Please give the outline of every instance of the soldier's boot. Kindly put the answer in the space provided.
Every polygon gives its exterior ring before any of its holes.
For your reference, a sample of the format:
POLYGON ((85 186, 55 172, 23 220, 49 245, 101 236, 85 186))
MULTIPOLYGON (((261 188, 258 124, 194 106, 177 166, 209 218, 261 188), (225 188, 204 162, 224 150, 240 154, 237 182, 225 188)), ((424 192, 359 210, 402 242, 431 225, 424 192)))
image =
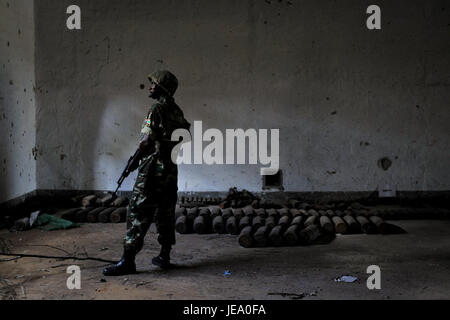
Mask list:
POLYGON ((103 275, 108 276, 120 276, 125 275, 132 274, 136 273, 135 256, 134 252, 133 252, 129 249, 125 249, 124 252, 122 259, 115 265, 110 267, 105 268, 103 271, 103 275))
POLYGON ((152 259, 152 264, 157 266, 163 269, 168 269, 173 267, 174 265, 170 263, 170 256, 171 246, 169 246, 163 245, 161 249, 160 255, 152 259))

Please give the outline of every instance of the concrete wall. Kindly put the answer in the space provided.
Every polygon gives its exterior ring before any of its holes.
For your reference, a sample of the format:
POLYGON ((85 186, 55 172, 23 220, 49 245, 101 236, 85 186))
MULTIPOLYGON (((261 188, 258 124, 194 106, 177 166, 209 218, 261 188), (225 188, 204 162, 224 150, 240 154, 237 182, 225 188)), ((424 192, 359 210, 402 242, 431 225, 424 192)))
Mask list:
POLYGON ((34 62, 34 51, 35 45, 33 0, 0 0, 0 203, 22 195, 36 189, 36 163, 33 156, 36 136, 35 132, 35 98, 34 87, 35 83, 34 62))
MULTIPOLYGON (((280 160, 286 191, 371 191, 388 184, 399 190, 450 190, 450 142, 448 102, 450 98, 450 66, 448 34, 450 30, 450 8, 446 1, 376 1, 382 8, 382 31, 369 31, 366 27, 366 9, 373 1, 306 1, 223 0, 211 1, 77 0, 82 10, 82 31, 70 31, 65 28, 66 8, 72 1, 36 0, 37 30, 37 135, 38 155, 37 188, 42 189, 113 189, 122 167, 135 148, 140 124, 151 102, 138 86, 146 82, 146 75, 156 69, 168 68, 179 76, 181 86, 176 96, 189 121, 202 120, 205 128, 280 128, 280 160), (386 172, 376 164, 383 156, 391 159, 392 165, 386 172)), ((261 190, 260 166, 197 166, 180 166, 180 191, 222 191, 234 186, 254 191, 261 190)), ((133 180, 128 178, 124 188, 131 189, 133 180)))

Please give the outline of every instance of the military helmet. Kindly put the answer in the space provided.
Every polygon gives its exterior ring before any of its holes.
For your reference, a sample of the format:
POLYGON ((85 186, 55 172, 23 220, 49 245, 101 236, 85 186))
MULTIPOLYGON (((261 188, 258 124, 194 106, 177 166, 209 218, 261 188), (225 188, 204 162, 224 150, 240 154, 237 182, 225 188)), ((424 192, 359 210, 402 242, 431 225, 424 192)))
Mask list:
POLYGON ((178 87, 178 80, 175 75, 168 71, 162 70, 164 71, 157 71, 149 75, 148 78, 155 83, 165 91, 166 91, 168 95, 172 97, 175 93, 178 87))

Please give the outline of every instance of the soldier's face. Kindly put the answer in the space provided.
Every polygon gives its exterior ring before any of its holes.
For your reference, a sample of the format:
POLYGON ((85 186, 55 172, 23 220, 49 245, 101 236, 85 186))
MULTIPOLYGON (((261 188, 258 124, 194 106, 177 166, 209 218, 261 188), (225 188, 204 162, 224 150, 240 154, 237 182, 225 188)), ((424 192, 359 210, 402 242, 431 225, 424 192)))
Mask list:
POLYGON ((159 99, 161 95, 161 89, 152 81, 150 85, 149 92, 149 97, 155 99, 159 99))

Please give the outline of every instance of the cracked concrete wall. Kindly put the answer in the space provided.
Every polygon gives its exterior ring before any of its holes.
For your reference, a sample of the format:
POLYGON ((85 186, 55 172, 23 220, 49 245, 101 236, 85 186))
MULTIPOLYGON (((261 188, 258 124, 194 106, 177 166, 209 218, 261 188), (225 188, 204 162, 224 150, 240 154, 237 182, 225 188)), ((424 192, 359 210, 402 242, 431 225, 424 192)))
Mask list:
POLYGON ((22 195, 36 189, 36 165, 33 154, 36 136, 35 123, 35 102, 34 85, 35 81, 34 64, 34 49, 35 45, 33 0, 0 0, 0 203, 22 195))
MULTIPOLYGON (((82 9, 82 30, 70 31, 65 28, 65 12, 71 1, 37 0, 37 138, 38 158, 37 185, 39 189, 112 189, 125 163, 136 147, 139 127, 151 103, 139 86, 146 83, 146 75, 156 69, 169 68, 179 77, 181 85, 176 97, 189 121, 202 120, 204 129, 251 128, 280 128, 280 164, 286 191, 371 191, 389 185, 396 190, 450 190, 450 144, 449 133, 450 69, 448 33, 450 29, 450 7, 446 1, 376 1, 382 9, 382 31, 369 31, 366 27, 366 10, 372 1, 346 1, 344 5, 336 1, 285 1, 229 0, 207 1, 81 0, 76 2, 82 9)), ((179 191, 224 191, 233 185, 253 191, 261 190, 260 166, 237 165, 231 166, 181 165, 179 191)), ((133 182, 130 177, 123 188, 130 190, 133 182)))

